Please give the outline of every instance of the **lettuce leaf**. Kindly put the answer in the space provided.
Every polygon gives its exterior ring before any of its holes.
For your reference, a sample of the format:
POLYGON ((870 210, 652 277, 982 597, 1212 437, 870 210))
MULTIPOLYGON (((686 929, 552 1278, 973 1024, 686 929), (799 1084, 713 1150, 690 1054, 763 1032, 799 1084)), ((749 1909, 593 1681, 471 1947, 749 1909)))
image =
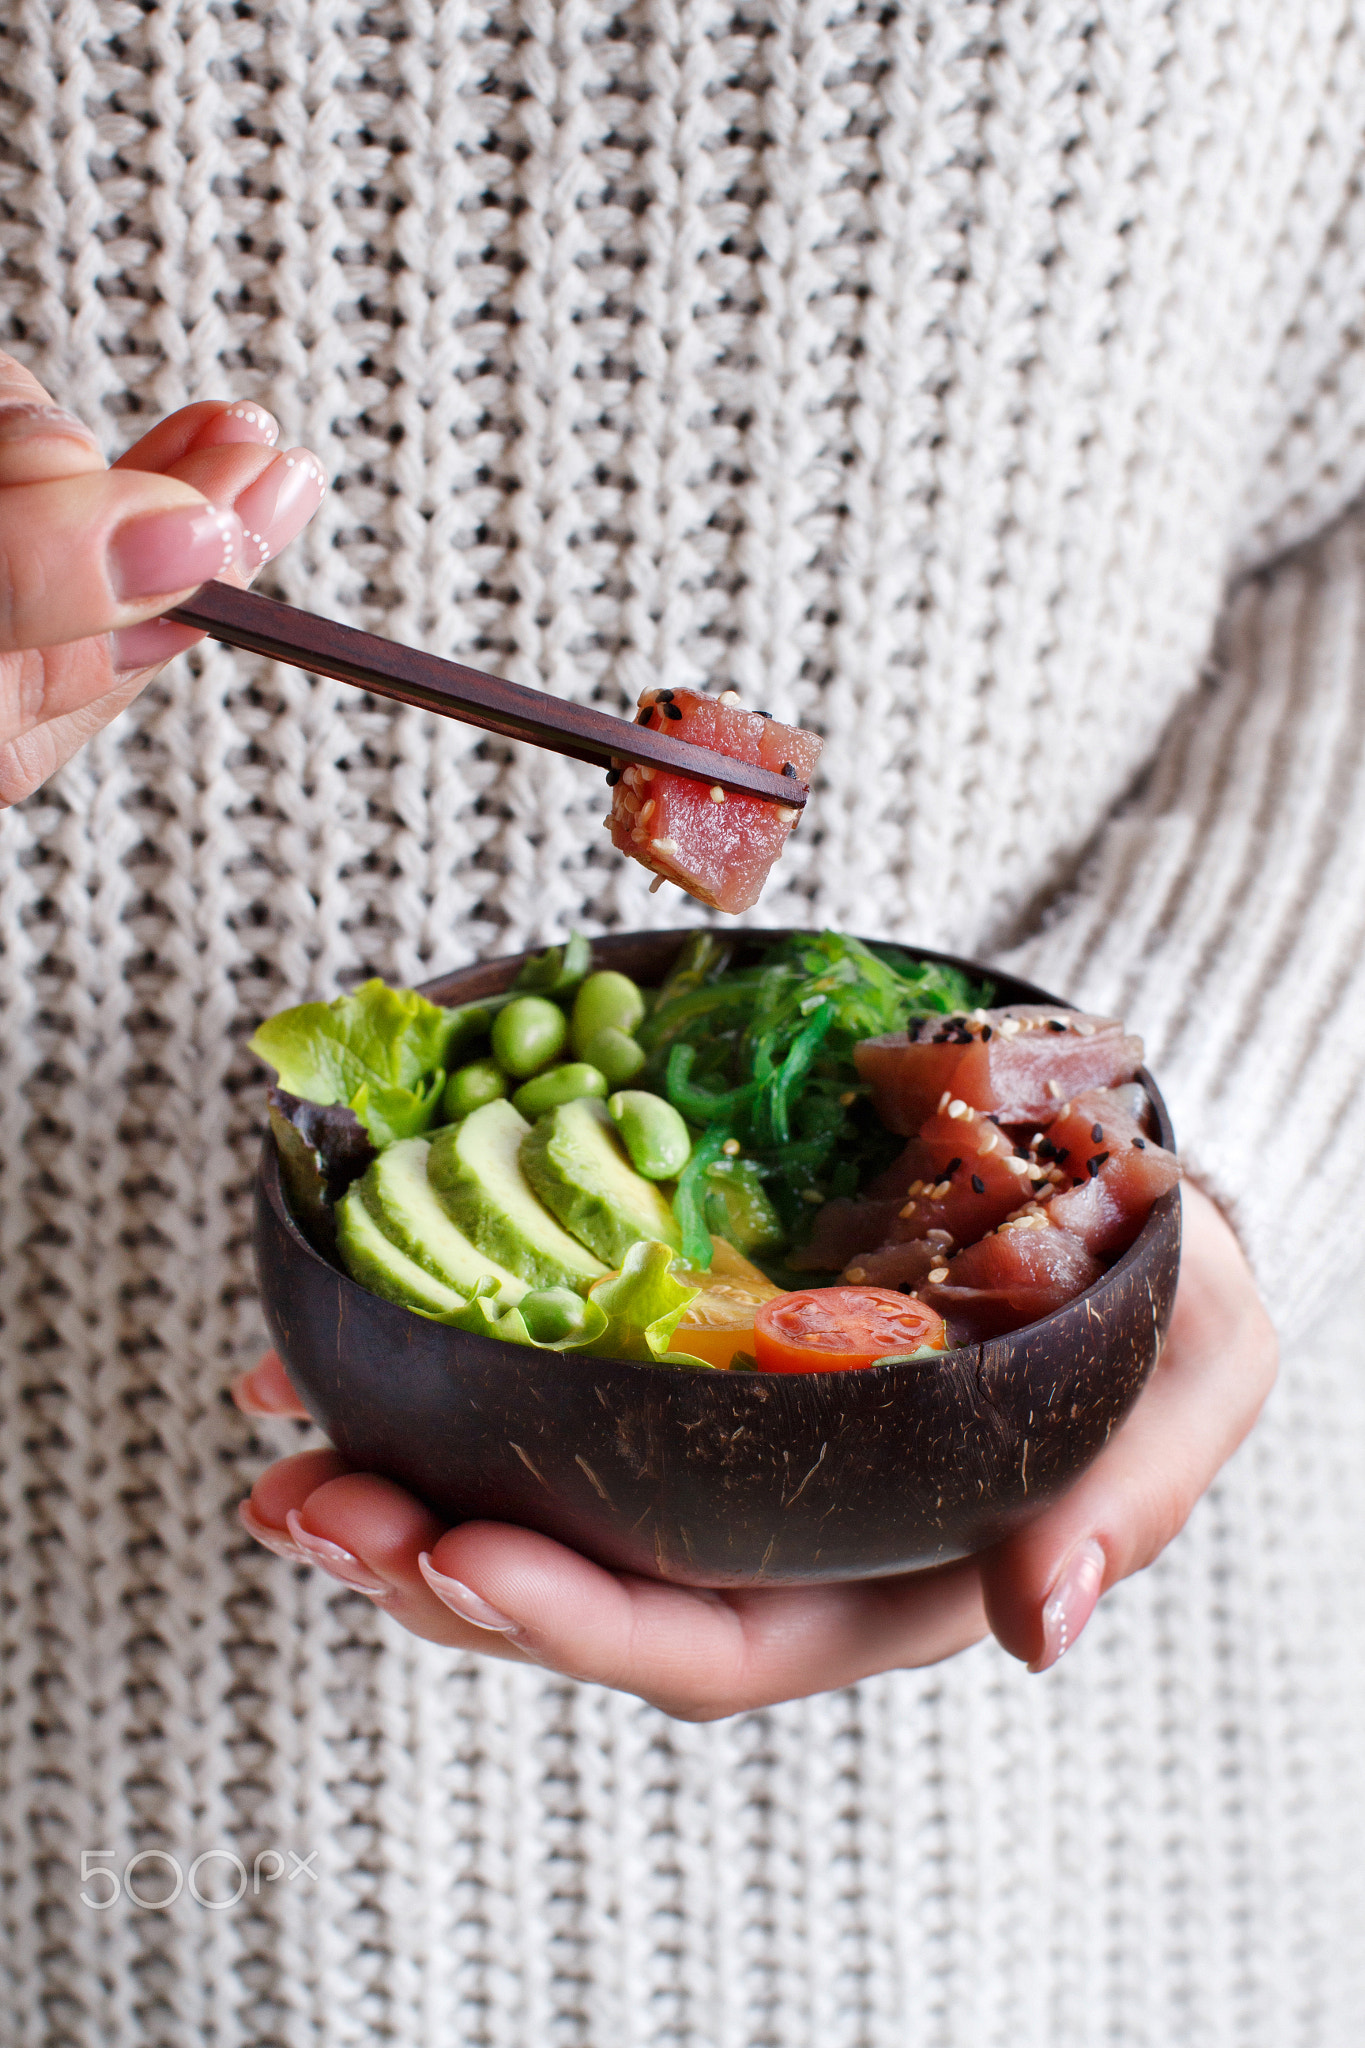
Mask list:
POLYGON ((709 1362, 687 1354, 668 1351, 670 1340, 685 1310, 701 1290, 687 1285, 671 1270, 677 1253, 660 1241, 641 1241, 631 1246, 619 1272, 593 1284, 587 1299, 606 1313, 607 1323, 602 1335, 587 1346, 595 1355, 674 1366, 692 1366, 710 1370, 709 1362))
POLYGON ((344 1104, 353 1110, 377 1147, 425 1132, 436 1113, 445 1079, 445 1060, 465 1021, 463 1010, 447 1010, 410 990, 395 990, 376 977, 330 1003, 308 1003, 287 1009, 266 1020, 250 1040, 250 1049, 276 1070, 281 1089, 320 1105, 344 1104))
POLYGON ((632 1245, 620 1272, 597 1282, 584 1300, 565 1288, 532 1289, 513 1309, 499 1307, 499 1283, 490 1277, 481 1282, 470 1300, 461 1308, 428 1317, 448 1326, 534 1348, 712 1371, 711 1361, 667 1348, 683 1312, 699 1290, 688 1286, 670 1270, 677 1253, 665 1243, 652 1241, 632 1245))
POLYGON ((525 1295, 516 1307, 501 1310, 498 1304, 500 1284, 491 1277, 482 1281, 462 1310, 450 1311, 430 1319, 470 1332, 540 1349, 559 1351, 585 1348, 602 1335, 608 1326, 605 1311, 564 1288, 534 1290, 525 1295))

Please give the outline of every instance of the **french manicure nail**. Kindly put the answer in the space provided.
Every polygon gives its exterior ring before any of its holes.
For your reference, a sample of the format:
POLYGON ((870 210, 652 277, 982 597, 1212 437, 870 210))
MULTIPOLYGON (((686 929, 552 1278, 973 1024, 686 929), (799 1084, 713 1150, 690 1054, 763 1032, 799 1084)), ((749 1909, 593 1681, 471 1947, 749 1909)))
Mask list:
POLYGON ((1035 1673, 1045 1671, 1057 1662, 1076 1641, 1089 1619, 1098 1601, 1103 1585, 1107 1561, 1101 1545, 1092 1538, 1079 1543, 1067 1557, 1042 1610, 1044 1644, 1039 1657, 1028 1668, 1035 1673))
POLYGON ((110 662, 116 674, 124 675, 160 665, 203 637, 193 629, 162 619, 151 619, 109 634, 110 662))
POLYGON ((95 436, 85 422, 61 407, 35 401, 13 400, 0 402, 0 441, 5 443, 52 434, 82 439, 91 445, 95 445, 95 436))
POLYGON ((306 1562, 310 1561, 298 1547, 286 1536, 265 1524, 254 1512, 248 1499, 238 1503, 238 1517, 244 1527, 256 1542, 275 1554, 292 1562, 306 1562))
POLYGON ((352 1589, 371 1595, 388 1593, 391 1589, 380 1579, 373 1575, 363 1563, 343 1547, 308 1531, 303 1527, 298 1511, 291 1508, 286 1517, 289 1533, 310 1562, 315 1564, 352 1589))
POLYGON ((302 530, 319 507, 328 485, 327 475, 307 449, 297 448, 278 456, 256 480, 237 497, 235 509, 245 531, 248 565, 253 571, 263 566, 302 530))
POLYGON ((433 1565, 429 1553, 423 1552, 418 1557, 419 1569, 427 1585, 439 1600, 461 1619, 478 1628, 510 1636, 520 1634, 520 1625, 507 1617, 462 1582, 440 1572, 433 1565))
POLYGON ((108 547, 109 580, 117 596, 127 602, 191 589, 230 570, 243 559, 242 528, 236 513, 204 505, 183 507, 131 519, 115 530, 108 547))

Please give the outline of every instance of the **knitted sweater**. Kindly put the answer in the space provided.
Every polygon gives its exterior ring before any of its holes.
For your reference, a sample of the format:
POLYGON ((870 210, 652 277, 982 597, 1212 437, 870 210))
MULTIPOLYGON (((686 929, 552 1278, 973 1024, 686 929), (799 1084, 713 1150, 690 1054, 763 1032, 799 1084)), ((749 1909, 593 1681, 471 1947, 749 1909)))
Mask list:
MULTIPOLYGON (((382 2038, 415 2048, 967 2048, 1230 2043, 1350 2048, 1365 2035, 1360 1876, 1365 1404, 1352 1265, 1364 1104, 1365 519, 1362 140, 1365 27, 1350 0, 645 1, 385 0, 0 0, 0 294, 5 342, 117 448, 159 413, 201 395, 258 396, 335 471, 336 489, 266 586, 312 607, 621 711, 645 682, 724 688, 827 736, 819 787, 753 921, 822 922, 1008 960, 1143 1030, 1187 1151, 1238 1221, 1291 1343, 1268 1417, 1161 1563, 1108 1598, 1072 1656, 1036 1681, 987 1644, 948 1665, 697 1729, 605 1691, 413 1644, 358 1597, 252 1547, 232 1511, 261 1464, 311 1435, 236 1417, 224 1387, 260 1344, 247 1206, 263 1100, 243 1041, 260 1015, 375 970, 400 981, 560 935, 698 918, 609 851, 593 772, 209 646, 174 666, 122 721, 0 825, 0 1200, 4 1349, 0 1391, 0 1894, 11 2040, 28 2048, 335 2048, 382 2038), (85 1873, 105 1861, 153 1900, 206 1849, 243 1859, 240 1902, 145 1911, 85 1873)), ((194 1884, 221 1899, 236 1868, 220 1858, 194 1884)))

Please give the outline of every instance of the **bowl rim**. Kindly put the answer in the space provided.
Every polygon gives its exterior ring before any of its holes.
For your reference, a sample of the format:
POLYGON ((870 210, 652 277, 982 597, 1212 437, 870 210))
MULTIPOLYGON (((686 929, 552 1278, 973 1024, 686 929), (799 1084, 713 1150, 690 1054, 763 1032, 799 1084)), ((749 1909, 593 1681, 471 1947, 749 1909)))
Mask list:
MULTIPOLYGON (((301 1229, 284 1198, 278 1151, 269 1125, 265 1127, 258 1177, 269 1206, 296 1249, 341 1282, 429 1330, 450 1328, 435 1319, 374 1293, 318 1250, 301 1229)), ((937 1355, 944 1358, 1041 1331, 1072 1313, 1079 1304, 1097 1296, 1143 1254, 1146 1242, 1180 1199, 1180 1182, 1156 1200, 1135 1240, 1096 1281, 1049 1313, 1000 1336, 953 1347, 937 1355)), ((872 940, 864 943, 893 946, 915 957, 962 969, 979 976, 996 974, 1029 988, 1045 1003, 1072 1010, 1079 1006, 987 963, 898 940, 872 940)), ((454 969, 416 985, 417 992, 429 996, 458 976, 483 970, 492 976, 543 949, 527 948, 520 952, 454 969)), ((1162 1093, 1144 1064, 1135 1076, 1149 1095, 1163 1148, 1177 1153, 1173 1127, 1162 1093)), ((688 934, 706 926, 691 926, 598 935, 591 942, 596 947, 688 934)), ((740 928, 736 936, 754 944, 772 943, 794 932, 834 929, 830 927, 740 928)), ((602 1359, 602 1363, 648 1376, 652 1383, 666 1366, 638 1360, 602 1359)), ((525 1348, 479 1333, 465 1332, 465 1341, 523 1357, 525 1348)), ((861 1373, 894 1373, 926 1362, 908 1359, 884 1361, 859 1369, 861 1373)), ((816 1370, 799 1375, 803 1381, 835 1382, 846 1378, 846 1372, 816 1370)), ((682 1368, 692 1381, 732 1380, 728 1374, 682 1368)), ((539 1356, 573 1357, 536 1347, 539 1356)))

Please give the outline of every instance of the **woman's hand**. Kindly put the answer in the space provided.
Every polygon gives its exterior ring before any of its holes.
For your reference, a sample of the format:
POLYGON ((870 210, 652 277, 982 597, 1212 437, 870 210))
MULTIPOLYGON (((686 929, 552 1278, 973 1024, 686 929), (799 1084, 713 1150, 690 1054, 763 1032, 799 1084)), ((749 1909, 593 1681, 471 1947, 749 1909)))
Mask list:
POLYGON ((57 407, 32 375, 11 357, 0 353, 0 805, 28 796, 135 696, 167 659, 202 636, 157 616, 213 576, 243 585, 309 521, 327 486, 321 465, 304 449, 277 454, 278 424, 256 403, 203 402, 186 408, 157 425, 109 469, 85 423, 57 407))
MULTIPOLYGON (((1277 1344, 1239 1246, 1211 1201, 1186 1184, 1183 1268, 1170 1335, 1161 1360, 1129 1417, 1071 1492, 1024 1531, 981 1557, 930 1572, 855 1584, 720 1593, 691 1591, 603 1569, 544 1536, 483 1521, 447 1531, 417 1502, 386 1480, 354 1472, 337 1453, 323 1448, 285 1459, 265 1472, 241 1512, 248 1531, 282 1556, 314 1564, 367 1594, 413 1633, 457 1648, 482 1650, 633 1692, 681 1719, 708 1719, 841 1686, 880 1670, 924 1665, 952 1655, 993 1630, 1004 1647, 1036 1671, 1046 1670, 1075 1641, 1103 1590, 1152 1561, 1183 1526, 1191 1508, 1253 1423, 1274 1378, 1277 1344)), ((251 1415, 304 1415, 277 1357, 270 1354, 233 1389, 239 1406, 251 1415)))

